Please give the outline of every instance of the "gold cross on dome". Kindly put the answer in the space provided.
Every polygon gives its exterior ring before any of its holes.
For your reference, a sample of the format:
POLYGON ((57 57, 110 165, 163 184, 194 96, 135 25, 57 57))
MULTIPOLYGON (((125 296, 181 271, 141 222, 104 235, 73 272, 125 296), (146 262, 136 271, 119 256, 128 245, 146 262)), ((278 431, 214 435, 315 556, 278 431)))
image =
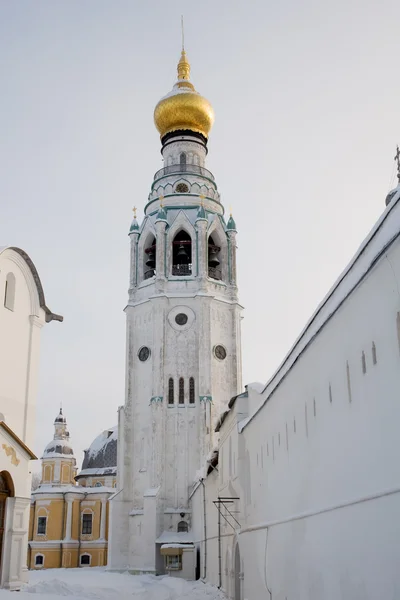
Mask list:
POLYGON ((397 146, 397 151, 395 156, 394 159, 397 163, 397 175, 399 182, 400 180, 400 150, 398 144, 397 146))
POLYGON ((204 204, 205 196, 202 194, 198 197, 200 197, 201 205, 202 207, 204 204))
POLYGON ((137 209, 135 205, 132 210, 133 210, 134 216, 135 220, 137 215, 136 214, 137 209))
POLYGON ((160 208, 163 208, 163 203, 164 197, 165 196, 161 195, 159 197, 160 204, 160 208))

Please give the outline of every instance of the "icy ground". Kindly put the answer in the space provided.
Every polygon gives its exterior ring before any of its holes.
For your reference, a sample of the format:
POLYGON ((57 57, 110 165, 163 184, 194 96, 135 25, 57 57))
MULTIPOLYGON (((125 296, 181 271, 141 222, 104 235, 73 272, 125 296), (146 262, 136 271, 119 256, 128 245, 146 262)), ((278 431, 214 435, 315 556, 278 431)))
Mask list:
POLYGON ((126 573, 114 573, 108 572, 103 568, 80 568, 76 569, 52 569, 40 571, 30 571, 29 576, 29 584, 17 594, 0 589, 0 600, 34 600, 30 594, 38 594, 42 600, 78 599, 87 600, 211 600, 222 600, 226 597, 214 587, 198 582, 189 582, 169 576, 157 577, 149 575, 143 575, 137 576, 126 573))

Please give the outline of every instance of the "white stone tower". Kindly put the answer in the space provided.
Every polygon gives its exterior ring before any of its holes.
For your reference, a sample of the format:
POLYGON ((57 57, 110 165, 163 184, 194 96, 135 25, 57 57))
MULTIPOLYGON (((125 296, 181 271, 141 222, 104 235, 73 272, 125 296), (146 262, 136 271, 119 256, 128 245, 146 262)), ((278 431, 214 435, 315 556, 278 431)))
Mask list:
POLYGON ((231 398, 241 391, 241 372, 240 307, 237 296, 236 271, 236 227, 232 217, 226 222, 214 176, 206 167, 208 135, 213 122, 213 108, 195 89, 189 79, 190 67, 183 49, 178 66, 178 80, 171 92, 155 108, 155 124, 160 133, 164 166, 155 174, 141 227, 135 217, 130 230, 131 253, 129 299, 127 308, 126 400, 119 413, 118 472, 118 491, 111 503, 111 519, 109 553, 109 569, 129 568, 133 571, 163 572, 159 548, 161 543, 175 540, 178 531, 190 541, 191 520, 190 493, 197 473, 216 444, 215 424, 231 398))

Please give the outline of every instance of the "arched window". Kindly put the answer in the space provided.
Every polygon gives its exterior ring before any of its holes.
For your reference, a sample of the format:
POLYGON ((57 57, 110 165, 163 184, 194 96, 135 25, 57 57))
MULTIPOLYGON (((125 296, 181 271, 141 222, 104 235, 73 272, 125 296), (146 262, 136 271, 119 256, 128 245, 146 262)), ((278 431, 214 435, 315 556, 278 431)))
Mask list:
POLYGON ((93 519, 93 514, 91 513, 84 513, 82 514, 81 529, 81 533, 84 535, 91 535, 92 533, 93 519))
POLYGON ((184 521, 180 521, 178 524, 177 529, 178 532, 188 532, 188 523, 184 521))
POLYGON ((148 279, 152 277, 156 274, 156 238, 153 236, 148 242, 144 251, 144 279, 148 279))
POLYGON ((82 554, 80 558, 80 565, 85 565, 90 566, 91 562, 91 555, 89 554, 82 554))
POLYGON ((44 555, 40 554, 36 554, 35 557, 35 566, 43 566, 44 564, 44 555))
POLYGON ((187 165, 186 155, 183 151, 180 155, 180 165, 181 171, 186 171, 186 163, 187 165))
POLYGON ((173 378, 169 378, 168 387, 168 404, 172 405, 173 403, 174 405, 174 382, 173 378))
POLYGON ((5 288, 4 303, 4 307, 12 311, 14 310, 15 296, 15 277, 13 273, 8 273, 6 279, 5 288))
POLYGON ((192 275, 192 244, 190 235, 182 229, 175 237, 172 243, 173 244, 172 253, 172 275, 179 276, 192 275))
POLYGON ((194 378, 192 377, 190 377, 189 382, 189 402, 190 404, 194 404, 195 402, 195 387, 194 378))
POLYGON ((219 256, 221 249, 220 247, 216 245, 212 237, 213 236, 209 236, 208 241, 208 277, 218 280, 222 280, 222 272, 220 267, 220 263, 219 256))
POLYGON ((99 482, 96 482, 94 487, 102 487, 102 486, 101 482, 97 481, 99 482))
POLYGON ((179 404, 184 404, 184 381, 183 377, 180 377, 179 380, 179 401, 178 399, 179 404))

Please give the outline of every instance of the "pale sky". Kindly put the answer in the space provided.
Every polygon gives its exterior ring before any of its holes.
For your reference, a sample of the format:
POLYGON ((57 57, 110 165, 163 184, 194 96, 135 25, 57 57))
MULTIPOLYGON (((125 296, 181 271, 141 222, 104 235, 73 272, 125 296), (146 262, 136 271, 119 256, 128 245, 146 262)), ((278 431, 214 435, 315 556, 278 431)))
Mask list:
POLYGON ((154 172, 161 167, 160 141, 153 123, 153 111, 157 101, 173 87, 180 50, 180 15, 184 13, 186 49, 192 66, 192 82, 212 103, 217 117, 209 141, 208 167, 214 174, 227 212, 231 205, 238 229, 238 264, 240 301, 245 306, 243 325, 243 382, 268 380, 313 312, 383 210, 386 193, 396 182, 393 157, 400 139, 399 27, 400 1, 394 0, 280 1, 166 0, 0 0, 0 244, 18 245, 28 253, 38 269, 50 310, 64 315, 64 323, 51 323, 43 329, 37 415, 37 437, 34 451, 40 455, 53 434, 53 421, 62 402, 80 467, 83 451, 102 430, 117 423, 117 406, 124 404, 125 316, 129 275, 129 228, 135 204, 141 221, 154 172))

